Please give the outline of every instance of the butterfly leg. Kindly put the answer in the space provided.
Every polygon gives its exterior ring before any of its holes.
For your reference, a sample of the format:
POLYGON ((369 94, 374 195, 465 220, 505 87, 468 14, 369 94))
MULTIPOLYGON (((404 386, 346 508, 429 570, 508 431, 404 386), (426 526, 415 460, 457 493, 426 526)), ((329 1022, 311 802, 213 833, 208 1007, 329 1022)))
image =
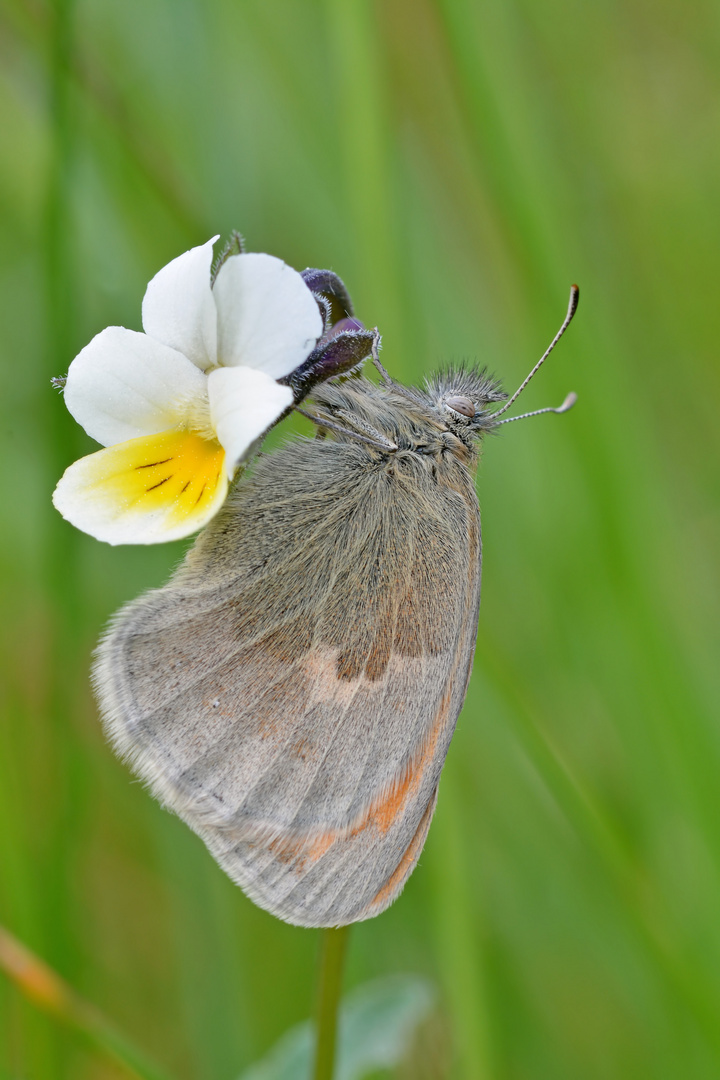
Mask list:
POLYGON ((382 340, 380 333, 376 327, 373 332, 372 350, 371 354, 373 363, 380 375, 385 385, 393 385, 393 381, 384 367, 379 358, 379 352, 382 340))
POLYGON ((358 431, 369 436, 388 450, 397 450, 398 446, 385 435, 366 421, 347 410, 341 409, 337 409, 334 413, 335 416, 345 421, 349 426, 358 431))

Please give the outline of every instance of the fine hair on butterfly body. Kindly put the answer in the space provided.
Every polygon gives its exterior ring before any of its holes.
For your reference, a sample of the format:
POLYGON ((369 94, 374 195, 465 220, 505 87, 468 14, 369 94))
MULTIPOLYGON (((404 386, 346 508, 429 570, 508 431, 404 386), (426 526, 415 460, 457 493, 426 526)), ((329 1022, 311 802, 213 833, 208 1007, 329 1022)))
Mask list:
POLYGON ((468 685, 477 634, 481 562, 480 516, 474 478, 481 435, 499 425, 492 408, 507 397, 485 372, 468 367, 448 370, 429 380, 424 390, 400 387, 389 379, 380 365, 382 385, 359 376, 322 383, 312 390, 311 405, 320 438, 297 438, 270 455, 260 455, 211 524, 203 531, 168 584, 129 604, 117 614, 98 650, 93 677, 107 732, 116 750, 158 798, 197 832, 224 870, 257 904, 289 923, 310 927, 337 926, 376 916, 394 901, 419 859, 436 803, 439 778, 468 685))

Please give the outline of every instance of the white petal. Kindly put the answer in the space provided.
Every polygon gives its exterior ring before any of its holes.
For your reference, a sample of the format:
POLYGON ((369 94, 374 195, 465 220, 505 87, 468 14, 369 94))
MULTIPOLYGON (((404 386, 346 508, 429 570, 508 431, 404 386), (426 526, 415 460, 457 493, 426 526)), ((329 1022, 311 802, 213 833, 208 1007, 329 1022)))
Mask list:
POLYGON ((105 446, 169 429, 178 423, 184 405, 205 395, 207 377, 185 356, 145 335, 119 327, 109 327, 96 336, 70 364, 63 398, 71 414, 90 436, 105 446))
POLYGON ((204 370, 216 363, 217 328, 217 313, 210 283, 210 277, 215 237, 205 244, 187 251, 162 268, 149 283, 143 300, 142 317, 144 330, 152 338, 183 353, 199 367, 204 370))
POLYGON ((180 539, 203 527, 220 508, 227 494, 228 482, 224 465, 225 453, 217 441, 206 439, 194 432, 178 429, 136 439, 106 448, 79 460, 68 468, 55 489, 53 502, 62 515, 78 528, 109 544, 148 544, 180 539))
POLYGON ((226 451, 226 465, 228 476, 232 477, 237 465, 255 440, 262 436, 288 406, 292 403, 293 395, 289 387, 282 386, 263 372, 244 367, 218 368, 208 375, 208 394, 210 405, 211 422, 220 443, 226 451))
POLYGON ((323 322, 316 302, 300 275, 281 260, 266 254, 251 253, 229 257, 221 268, 213 289, 218 311, 218 363, 227 366, 241 365, 262 370, 276 379, 287 374, 304 361, 323 332, 323 322))

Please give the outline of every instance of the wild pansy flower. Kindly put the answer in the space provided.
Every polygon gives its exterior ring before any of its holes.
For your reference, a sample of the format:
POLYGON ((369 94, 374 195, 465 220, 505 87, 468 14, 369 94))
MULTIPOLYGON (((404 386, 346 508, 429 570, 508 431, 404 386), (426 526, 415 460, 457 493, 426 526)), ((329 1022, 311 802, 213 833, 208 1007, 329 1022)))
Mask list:
POLYGON ((233 254, 223 260, 214 282, 210 282, 214 239, 187 251, 159 271, 148 285, 142 305, 143 334, 117 326, 102 330, 71 363, 64 389, 65 405, 84 430, 106 448, 72 463, 56 487, 52 501, 61 514, 78 528, 109 544, 165 542, 187 536, 206 524, 222 505, 236 469, 264 433, 301 396, 292 383, 292 372, 303 371, 326 327, 311 283, 279 259, 266 254, 233 254), (290 386, 275 381, 284 377, 290 386))

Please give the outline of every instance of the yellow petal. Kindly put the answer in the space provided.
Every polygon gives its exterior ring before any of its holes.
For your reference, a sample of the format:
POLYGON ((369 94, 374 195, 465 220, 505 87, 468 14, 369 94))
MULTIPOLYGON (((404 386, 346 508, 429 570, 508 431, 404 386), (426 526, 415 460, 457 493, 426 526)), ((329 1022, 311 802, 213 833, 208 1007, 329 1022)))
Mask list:
POLYGON ((206 524, 222 505, 228 490, 228 482, 224 465, 225 453, 219 443, 186 430, 173 430, 120 443, 81 459, 68 468, 56 488, 53 501, 60 513, 80 529, 111 544, 164 542, 188 536, 206 524))

